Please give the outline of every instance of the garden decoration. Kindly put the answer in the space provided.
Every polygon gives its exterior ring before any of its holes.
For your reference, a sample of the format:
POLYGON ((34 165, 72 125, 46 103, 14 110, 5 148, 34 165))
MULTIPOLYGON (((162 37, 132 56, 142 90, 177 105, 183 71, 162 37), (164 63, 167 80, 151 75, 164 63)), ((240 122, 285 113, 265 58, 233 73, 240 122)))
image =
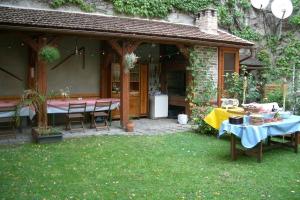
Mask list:
POLYGON ((286 98, 288 90, 288 86, 286 78, 285 80, 284 78, 282 86, 283 94, 283 109, 285 112, 286 108, 286 98))
POLYGON ((246 100, 246 93, 248 82, 248 80, 246 76, 244 77, 243 88, 243 100, 242 104, 245 104, 246 100))
POLYGON ((136 55, 137 54, 131 53, 130 54, 128 53, 126 54, 125 55, 124 61, 125 69, 125 73, 127 73, 132 69, 134 68, 138 58, 136 55))
POLYGON ((40 58, 44 61, 48 63, 52 63, 59 59, 60 58, 60 54, 59 50, 55 47, 50 46, 46 46, 42 48, 39 53, 40 58))

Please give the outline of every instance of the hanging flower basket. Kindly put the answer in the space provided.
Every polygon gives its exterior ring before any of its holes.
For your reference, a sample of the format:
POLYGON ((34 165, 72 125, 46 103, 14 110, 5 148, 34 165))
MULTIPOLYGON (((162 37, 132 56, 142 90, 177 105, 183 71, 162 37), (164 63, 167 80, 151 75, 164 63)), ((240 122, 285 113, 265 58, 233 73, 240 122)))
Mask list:
POLYGON ((60 54, 59 50, 55 47, 50 46, 46 46, 40 49, 42 50, 39 51, 39 55, 42 60, 48 63, 52 63, 60 58, 60 54))
POLYGON ((125 72, 127 73, 132 69, 134 68, 138 58, 136 55, 137 54, 132 53, 128 54, 129 53, 125 54, 124 63, 125 68, 125 72))

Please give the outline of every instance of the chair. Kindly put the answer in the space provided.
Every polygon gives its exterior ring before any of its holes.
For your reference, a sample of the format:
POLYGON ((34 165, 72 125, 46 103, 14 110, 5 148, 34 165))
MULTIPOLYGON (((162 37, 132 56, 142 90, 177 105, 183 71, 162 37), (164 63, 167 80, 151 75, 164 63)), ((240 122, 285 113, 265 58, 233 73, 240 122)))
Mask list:
POLYGON ((72 122, 79 122, 81 125, 84 133, 85 130, 84 125, 85 115, 86 107, 86 103, 69 103, 68 113, 66 115, 66 130, 76 130, 71 127, 72 122))
POLYGON ((16 138, 15 129, 15 116, 17 108, 16 106, 8 106, 6 107, 0 107, 0 115, 4 117, 1 117, 0 119, 0 123, 4 125, 1 125, 0 127, 3 128, 7 128, 9 129, 2 130, 1 129, 0 136, 3 137, 7 137, 12 136, 15 138, 16 138))
POLYGON ((110 117, 111 113, 111 106, 112 102, 95 102, 95 104, 94 111, 90 113, 91 117, 91 128, 96 128, 97 131, 98 129, 99 128, 107 128, 109 131, 109 125, 108 121, 110 117), (102 118, 104 121, 104 125, 100 126, 96 123, 97 118, 102 118))

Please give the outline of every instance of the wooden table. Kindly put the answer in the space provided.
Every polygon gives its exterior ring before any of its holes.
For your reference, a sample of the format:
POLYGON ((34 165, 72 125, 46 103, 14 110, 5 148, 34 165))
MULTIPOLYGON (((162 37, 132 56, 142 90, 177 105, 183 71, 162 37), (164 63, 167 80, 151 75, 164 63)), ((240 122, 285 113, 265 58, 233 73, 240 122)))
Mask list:
POLYGON ((271 137, 269 136, 268 135, 267 141, 265 145, 264 146, 263 141, 260 141, 254 148, 250 149, 243 149, 237 148, 237 138, 238 137, 233 134, 231 134, 230 144, 230 148, 231 160, 235 161, 237 158, 238 154, 250 155, 251 156, 256 156, 258 164, 262 161, 263 151, 265 151, 276 148, 280 148, 284 147, 293 148, 295 153, 298 153, 298 138, 299 132, 296 132, 291 134, 290 141, 285 142, 273 141, 271 137))
POLYGON ((240 153, 252 155, 256 156, 258 162, 261 162, 263 150, 265 150, 280 147, 286 147, 293 148, 296 154, 298 151, 298 145, 299 141, 298 137, 300 129, 300 116, 291 116, 290 118, 275 122, 267 123, 260 125, 255 125, 243 124, 237 125, 228 123, 228 120, 223 122, 221 127, 219 131, 219 136, 220 136, 226 133, 231 133, 231 139, 230 152, 232 161, 237 159, 237 154, 240 153), (243 150, 237 148, 237 138, 240 138, 242 146, 244 147, 243 150), (282 138, 282 143, 279 139, 278 141, 272 140, 273 137, 286 137, 284 141, 282 138), (262 145, 264 140, 267 140, 266 145, 262 145), (286 135, 290 136, 288 141, 287 139, 286 135))

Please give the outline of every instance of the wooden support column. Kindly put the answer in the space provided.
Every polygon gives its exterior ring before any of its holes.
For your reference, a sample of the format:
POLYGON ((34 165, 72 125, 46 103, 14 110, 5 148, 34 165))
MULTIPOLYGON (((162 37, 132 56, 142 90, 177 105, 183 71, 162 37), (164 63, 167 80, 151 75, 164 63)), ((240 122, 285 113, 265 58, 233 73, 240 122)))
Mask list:
POLYGON ((35 74, 36 60, 37 52, 35 52, 32 48, 28 48, 29 56, 28 58, 29 60, 27 72, 27 88, 30 89, 34 89, 35 87, 35 74))
POLYGON ((109 75, 109 69, 110 71, 109 65, 111 64, 113 56, 112 55, 112 49, 107 44, 103 44, 103 48, 102 48, 104 53, 101 57, 100 76, 100 97, 102 98, 106 98, 110 97, 109 92, 110 94, 110 88, 108 83, 111 83, 111 78, 109 75))
POLYGON ((119 44, 117 40, 110 40, 108 41, 111 46, 118 54, 121 58, 120 68, 121 72, 120 80, 121 82, 121 86, 120 101, 121 105, 120 114, 121 122, 121 126, 125 129, 127 124, 129 121, 129 110, 130 84, 130 73, 127 73, 124 66, 124 58, 127 52, 128 53, 132 53, 138 47, 141 42, 139 41, 122 41, 122 45, 119 44))
MULTIPOLYGON (((180 44, 178 44, 176 45, 179 50, 185 59, 186 59, 187 63, 189 63, 189 48, 187 46, 180 44)), ((186 69, 186 87, 190 87, 190 86, 192 83, 192 76, 190 71, 186 69)), ((186 101, 185 112, 189 117, 191 115, 191 111, 190 102, 188 101, 186 101)))
MULTIPOLYGON (((37 56, 37 89, 39 93, 46 97, 47 91, 47 66, 46 62, 39 58, 39 56, 37 56)), ((47 121, 48 123, 47 114, 47 99, 41 104, 43 105, 40 105, 38 117, 38 125, 43 127, 47 127, 47 121)), ((38 40, 38 51, 46 45, 47 45, 47 39, 42 37, 39 37, 38 40)))

